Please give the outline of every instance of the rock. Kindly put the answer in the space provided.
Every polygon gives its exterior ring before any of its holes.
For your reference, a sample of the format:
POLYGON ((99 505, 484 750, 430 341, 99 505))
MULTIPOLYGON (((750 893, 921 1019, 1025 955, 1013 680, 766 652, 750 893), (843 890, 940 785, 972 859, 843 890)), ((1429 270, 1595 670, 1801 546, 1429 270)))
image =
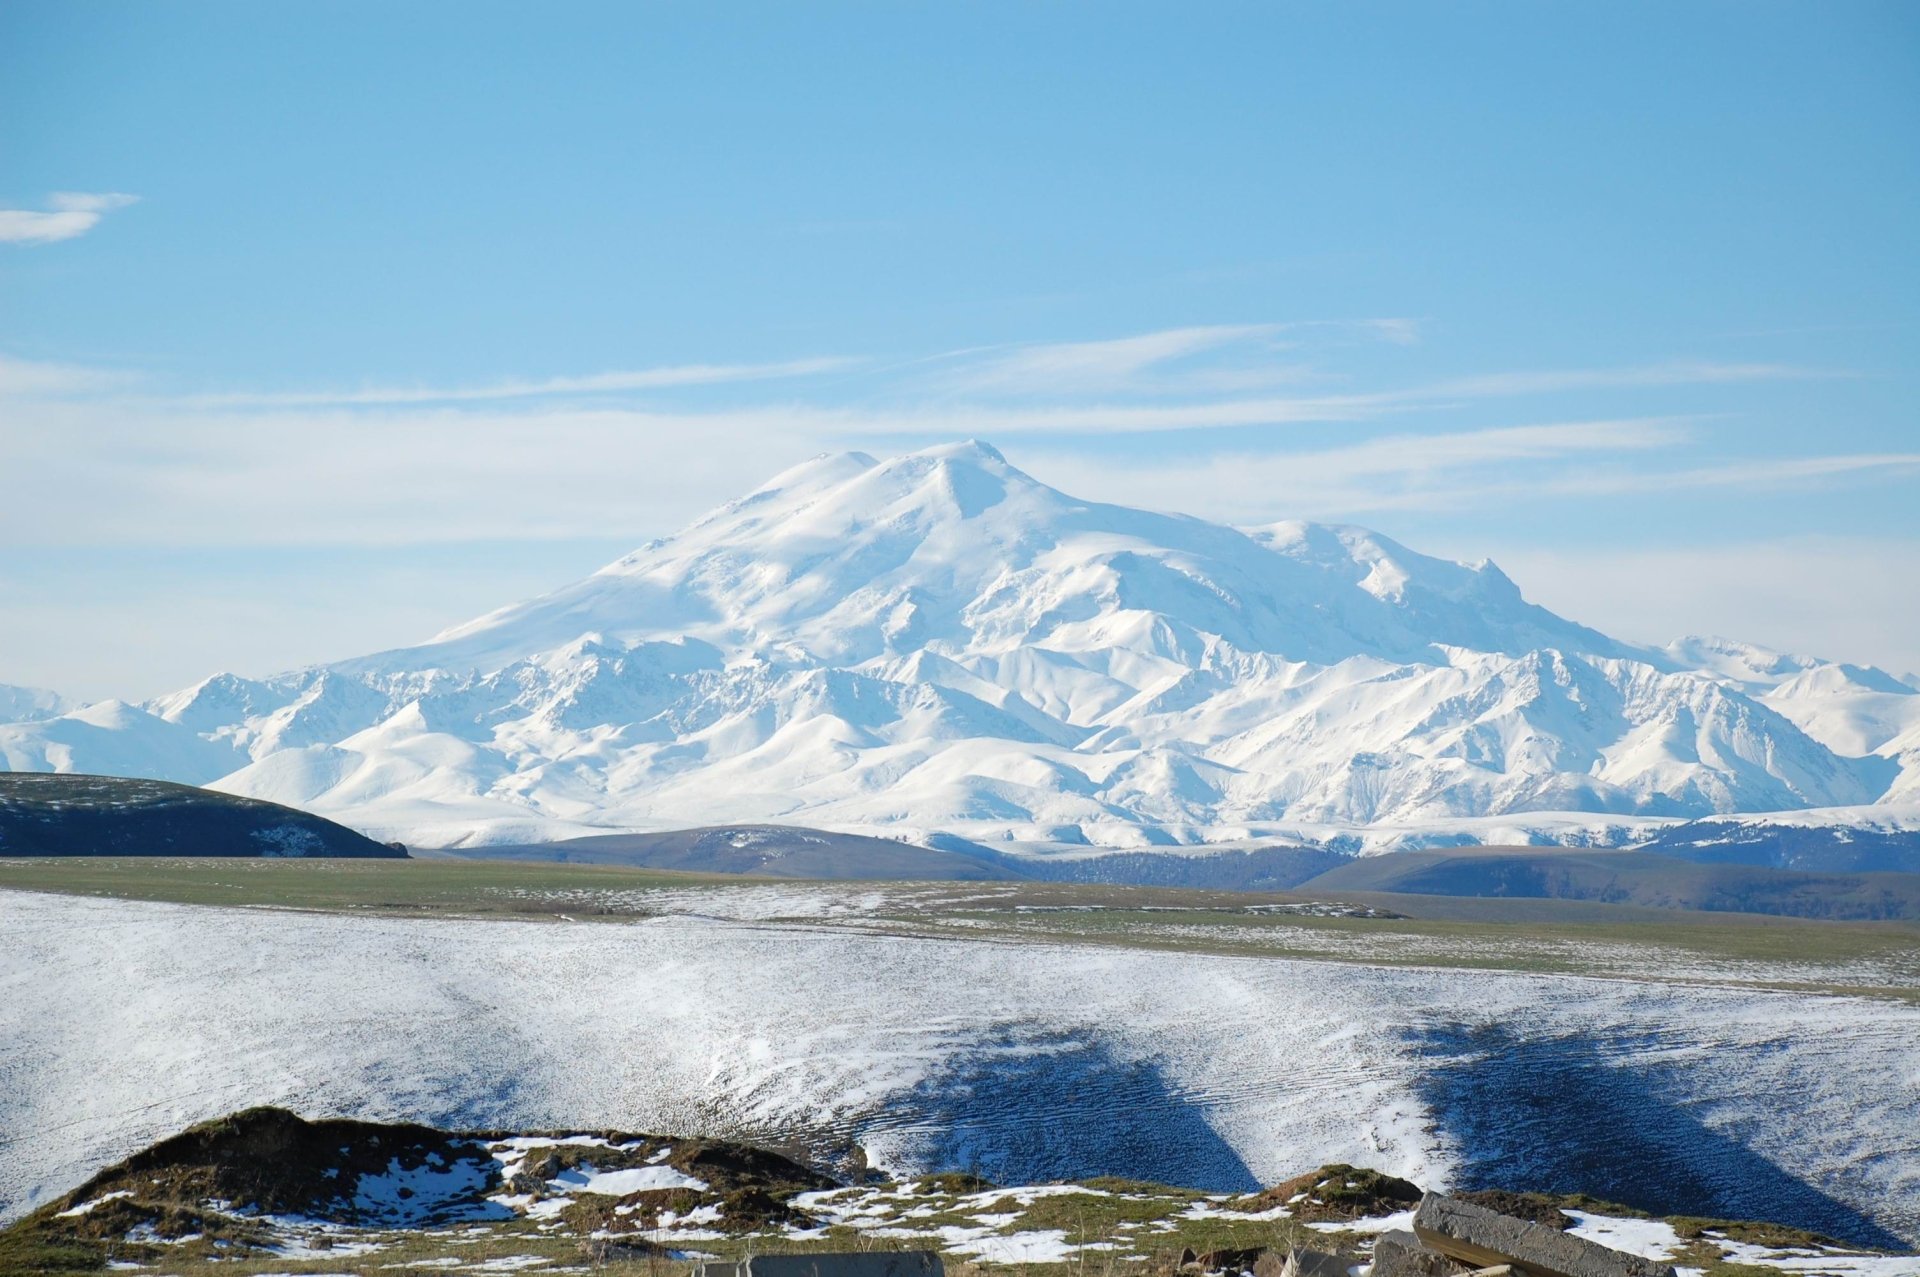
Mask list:
POLYGON ((606 1238, 592 1238, 582 1242, 582 1251, 589 1262, 596 1266, 637 1262, 659 1258, 666 1254, 661 1248, 646 1242, 637 1240, 619 1241, 606 1238))
POLYGON ((1672 1265, 1617 1251, 1548 1227, 1505 1216, 1477 1205, 1430 1192, 1422 1199, 1414 1219, 1413 1231, 1424 1246, 1479 1269, 1510 1265, 1522 1268, 1533 1277, 1676 1277, 1672 1265))
POLYGON ((1424 1246, 1412 1232, 1395 1230, 1381 1234, 1376 1240, 1373 1253, 1371 1277, 1452 1277, 1459 1265, 1440 1252, 1424 1246))
POLYGON ((1349 1277, 1350 1270, 1361 1261, 1352 1256, 1327 1253, 1296 1246, 1289 1249, 1283 1262, 1279 1265, 1276 1277, 1349 1277))

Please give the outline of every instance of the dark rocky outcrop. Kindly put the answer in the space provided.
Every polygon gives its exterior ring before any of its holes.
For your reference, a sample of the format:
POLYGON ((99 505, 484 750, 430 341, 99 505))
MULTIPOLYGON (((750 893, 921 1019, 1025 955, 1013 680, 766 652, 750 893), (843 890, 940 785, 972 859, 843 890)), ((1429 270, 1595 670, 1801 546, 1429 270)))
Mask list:
POLYGON ((405 847, 375 841, 327 819, 276 804, 163 781, 90 775, 0 772, 0 856, 122 856, 406 858, 405 847))

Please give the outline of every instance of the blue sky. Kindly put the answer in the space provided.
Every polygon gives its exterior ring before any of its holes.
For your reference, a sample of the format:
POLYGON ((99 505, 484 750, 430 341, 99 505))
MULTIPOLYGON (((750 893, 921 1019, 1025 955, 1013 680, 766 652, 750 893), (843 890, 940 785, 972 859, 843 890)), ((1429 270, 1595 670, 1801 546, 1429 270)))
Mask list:
POLYGON ((1540 602, 1634 640, 1708 631, 1902 669, 1920 668, 1920 252, 1920 10, 1908 4, 826 5, 10 4, 0 9, 0 538, 0 678, 87 695, 147 696, 224 667, 254 674, 396 644, 580 574, 820 449, 889 452, 972 434, 1068 491, 1245 523, 1304 516, 1364 523, 1430 552, 1496 559, 1540 602))

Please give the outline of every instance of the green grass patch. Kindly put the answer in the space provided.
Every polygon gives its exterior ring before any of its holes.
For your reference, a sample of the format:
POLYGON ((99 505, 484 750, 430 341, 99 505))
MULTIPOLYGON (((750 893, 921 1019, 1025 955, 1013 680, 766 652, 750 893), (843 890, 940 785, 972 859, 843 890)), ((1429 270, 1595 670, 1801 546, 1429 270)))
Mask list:
POLYGON ((601 918, 644 916, 625 893, 695 887, 736 888, 759 881, 737 877, 605 866, 537 862, 422 859, 398 860, 75 857, 0 859, 0 888, 188 904, 414 915, 601 918))

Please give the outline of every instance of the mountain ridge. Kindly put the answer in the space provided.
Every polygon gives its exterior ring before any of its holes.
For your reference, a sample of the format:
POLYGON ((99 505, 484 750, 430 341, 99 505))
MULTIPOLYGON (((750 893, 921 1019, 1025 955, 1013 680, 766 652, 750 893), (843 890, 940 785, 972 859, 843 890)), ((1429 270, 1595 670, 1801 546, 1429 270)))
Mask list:
MULTIPOLYGON (((1256 836, 1285 821, 1358 828, 1558 811, 1653 820, 1920 800, 1919 693, 1883 674, 1711 639, 1654 648, 1626 644, 1532 604, 1497 566, 1436 560, 1362 528, 1288 521, 1248 529, 1076 499, 1021 472, 989 445, 967 441, 880 461, 863 453, 823 454, 572 584, 450 628, 424 643, 259 680, 221 674, 144 706, 153 749, 211 774, 166 776, 303 807, 427 846, 750 821, 1124 847, 1256 836)), ((14 768, 61 770, 110 745, 56 718, 0 727, 0 755, 14 768)))

